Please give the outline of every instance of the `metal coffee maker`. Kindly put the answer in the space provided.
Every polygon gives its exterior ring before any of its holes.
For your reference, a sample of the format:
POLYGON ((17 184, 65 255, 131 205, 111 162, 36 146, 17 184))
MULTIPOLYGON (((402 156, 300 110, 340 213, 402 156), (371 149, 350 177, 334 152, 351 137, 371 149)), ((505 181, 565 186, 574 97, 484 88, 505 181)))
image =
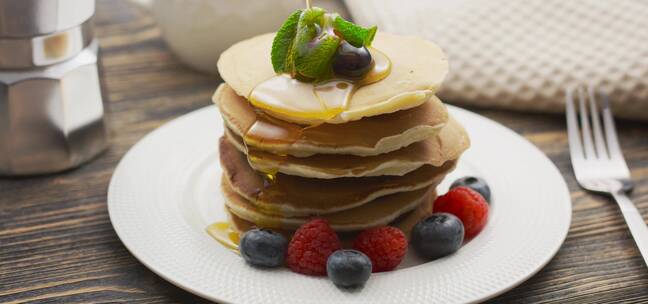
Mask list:
POLYGON ((96 156, 108 146, 99 74, 98 43, 94 37, 92 20, 95 10, 95 0, 0 0, 0 175, 25 175, 57 172, 78 166, 96 156))

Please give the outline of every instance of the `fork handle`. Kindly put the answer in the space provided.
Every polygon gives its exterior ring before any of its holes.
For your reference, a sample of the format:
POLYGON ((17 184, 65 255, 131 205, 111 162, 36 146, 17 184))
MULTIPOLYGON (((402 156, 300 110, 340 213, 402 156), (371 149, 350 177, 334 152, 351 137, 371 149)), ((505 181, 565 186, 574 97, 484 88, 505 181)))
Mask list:
POLYGON ((624 192, 613 192, 612 194, 619 206, 632 235, 638 247, 647 267, 648 265, 648 227, 638 210, 624 192))

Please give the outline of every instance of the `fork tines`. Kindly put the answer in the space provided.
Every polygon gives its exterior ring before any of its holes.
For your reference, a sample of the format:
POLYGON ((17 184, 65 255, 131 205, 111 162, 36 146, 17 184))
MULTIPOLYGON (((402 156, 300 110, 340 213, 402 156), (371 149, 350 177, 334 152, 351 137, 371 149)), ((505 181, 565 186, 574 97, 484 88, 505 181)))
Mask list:
POLYGON ((608 96, 603 90, 598 90, 591 85, 586 88, 582 86, 577 86, 566 90, 566 111, 567 117, 568 137, 572 162, 576 166, 585 161, 596 161, 596 160, 612 162, 627 168, 621 152, 616 133, 616 130, 610 108, 608 96), (602 106, 602 114, 599 114, 599 99, 601 100, 602 106), (578 111, 574 105, 574 98, 577 97, 578 103, 578 111))
POLYGON ((621 152, 607 94, 591 85, 589 87, 579 86, 567 89, 566 94, 567 129, 569 140, 569 148, 574 171, 582 171, 584 166, 599 165, 604 165, 615 168, 615 173, 629 176, 628 168, 621 152), (578 98, 578 109, 574 104, 574 98, 578 98), (602 108, 601 112, 597 109, 602 108))

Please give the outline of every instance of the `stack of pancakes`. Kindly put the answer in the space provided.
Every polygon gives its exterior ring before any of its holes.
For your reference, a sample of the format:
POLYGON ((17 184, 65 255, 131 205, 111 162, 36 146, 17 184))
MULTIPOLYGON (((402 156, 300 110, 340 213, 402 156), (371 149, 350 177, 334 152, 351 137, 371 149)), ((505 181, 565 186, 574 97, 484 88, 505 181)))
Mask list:
POLYGON ((328 220, 332 228, 338 231, 354 231, 391 223, 398 219, 401 223, 415 222, 415 217, 429 210, 436 195, 435 188, 454 167, 460 155, 469 145, 469 140, 463 127, 450 116, 441 101, 434 95, 447 71, 447 61, 436 45, 417 38, 380 34, 376 36, 374 47, 387 55, 392 62, 392 71, 384 80, 359 88, 349 101, 349 110, 330 121, 318 122, 308 126, 274 117, 251 104, 246 98, 257 84, 274 76, 269 55, 273 35, 267 34, 238 43, 225 52, 219 60, 219 71, 225 82, 217 90, 213 97, 225 122, 225 133, 220 141, 220 159, 224 172, 221 186, 233 223, 242 229, 255 226, 287 230, 294 230, 313 217, 320 217, 328 220), (249 136, 250 129, 258 128, 254 136, 249 136))

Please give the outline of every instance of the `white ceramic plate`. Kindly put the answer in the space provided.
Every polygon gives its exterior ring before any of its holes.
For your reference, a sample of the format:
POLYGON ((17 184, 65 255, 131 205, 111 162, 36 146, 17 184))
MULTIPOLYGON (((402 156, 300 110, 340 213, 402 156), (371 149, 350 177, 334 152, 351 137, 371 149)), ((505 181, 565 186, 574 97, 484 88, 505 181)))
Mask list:
POLYGON ((567 187, 558 170, 544 154, 524 139, 505 127, 471 112, 449 106, 450 112, 468 129, 473 146, 463 155, 457 168, 440 187, 440 193, 446 192, 449 182, 462 175, 476 175, 487 179, 493 193, 489 223, 481 233, 452 256, 423 264, 409 255, 399 270, 373 275, 361 291, 345 292, 338 289, 326 278, 315 278, 293 273, 285 269, 266 271, 247 266, 240 257, 213 240, 205 231, 206 225, 226 218, 219 188, 221 171, 218 160, 217 145, 223 126, 216 107, 210 106, 176 119, 146 136, 125 155, 115 171, 108 192, 108 208, 114 229, 131 253, 150 269, 173 284, 208 299, 229 303, 465 303, 482 301, 502 293, 526 280, 538 271, 553 257, 566 237, 571 217, 571 202, 567 187))

